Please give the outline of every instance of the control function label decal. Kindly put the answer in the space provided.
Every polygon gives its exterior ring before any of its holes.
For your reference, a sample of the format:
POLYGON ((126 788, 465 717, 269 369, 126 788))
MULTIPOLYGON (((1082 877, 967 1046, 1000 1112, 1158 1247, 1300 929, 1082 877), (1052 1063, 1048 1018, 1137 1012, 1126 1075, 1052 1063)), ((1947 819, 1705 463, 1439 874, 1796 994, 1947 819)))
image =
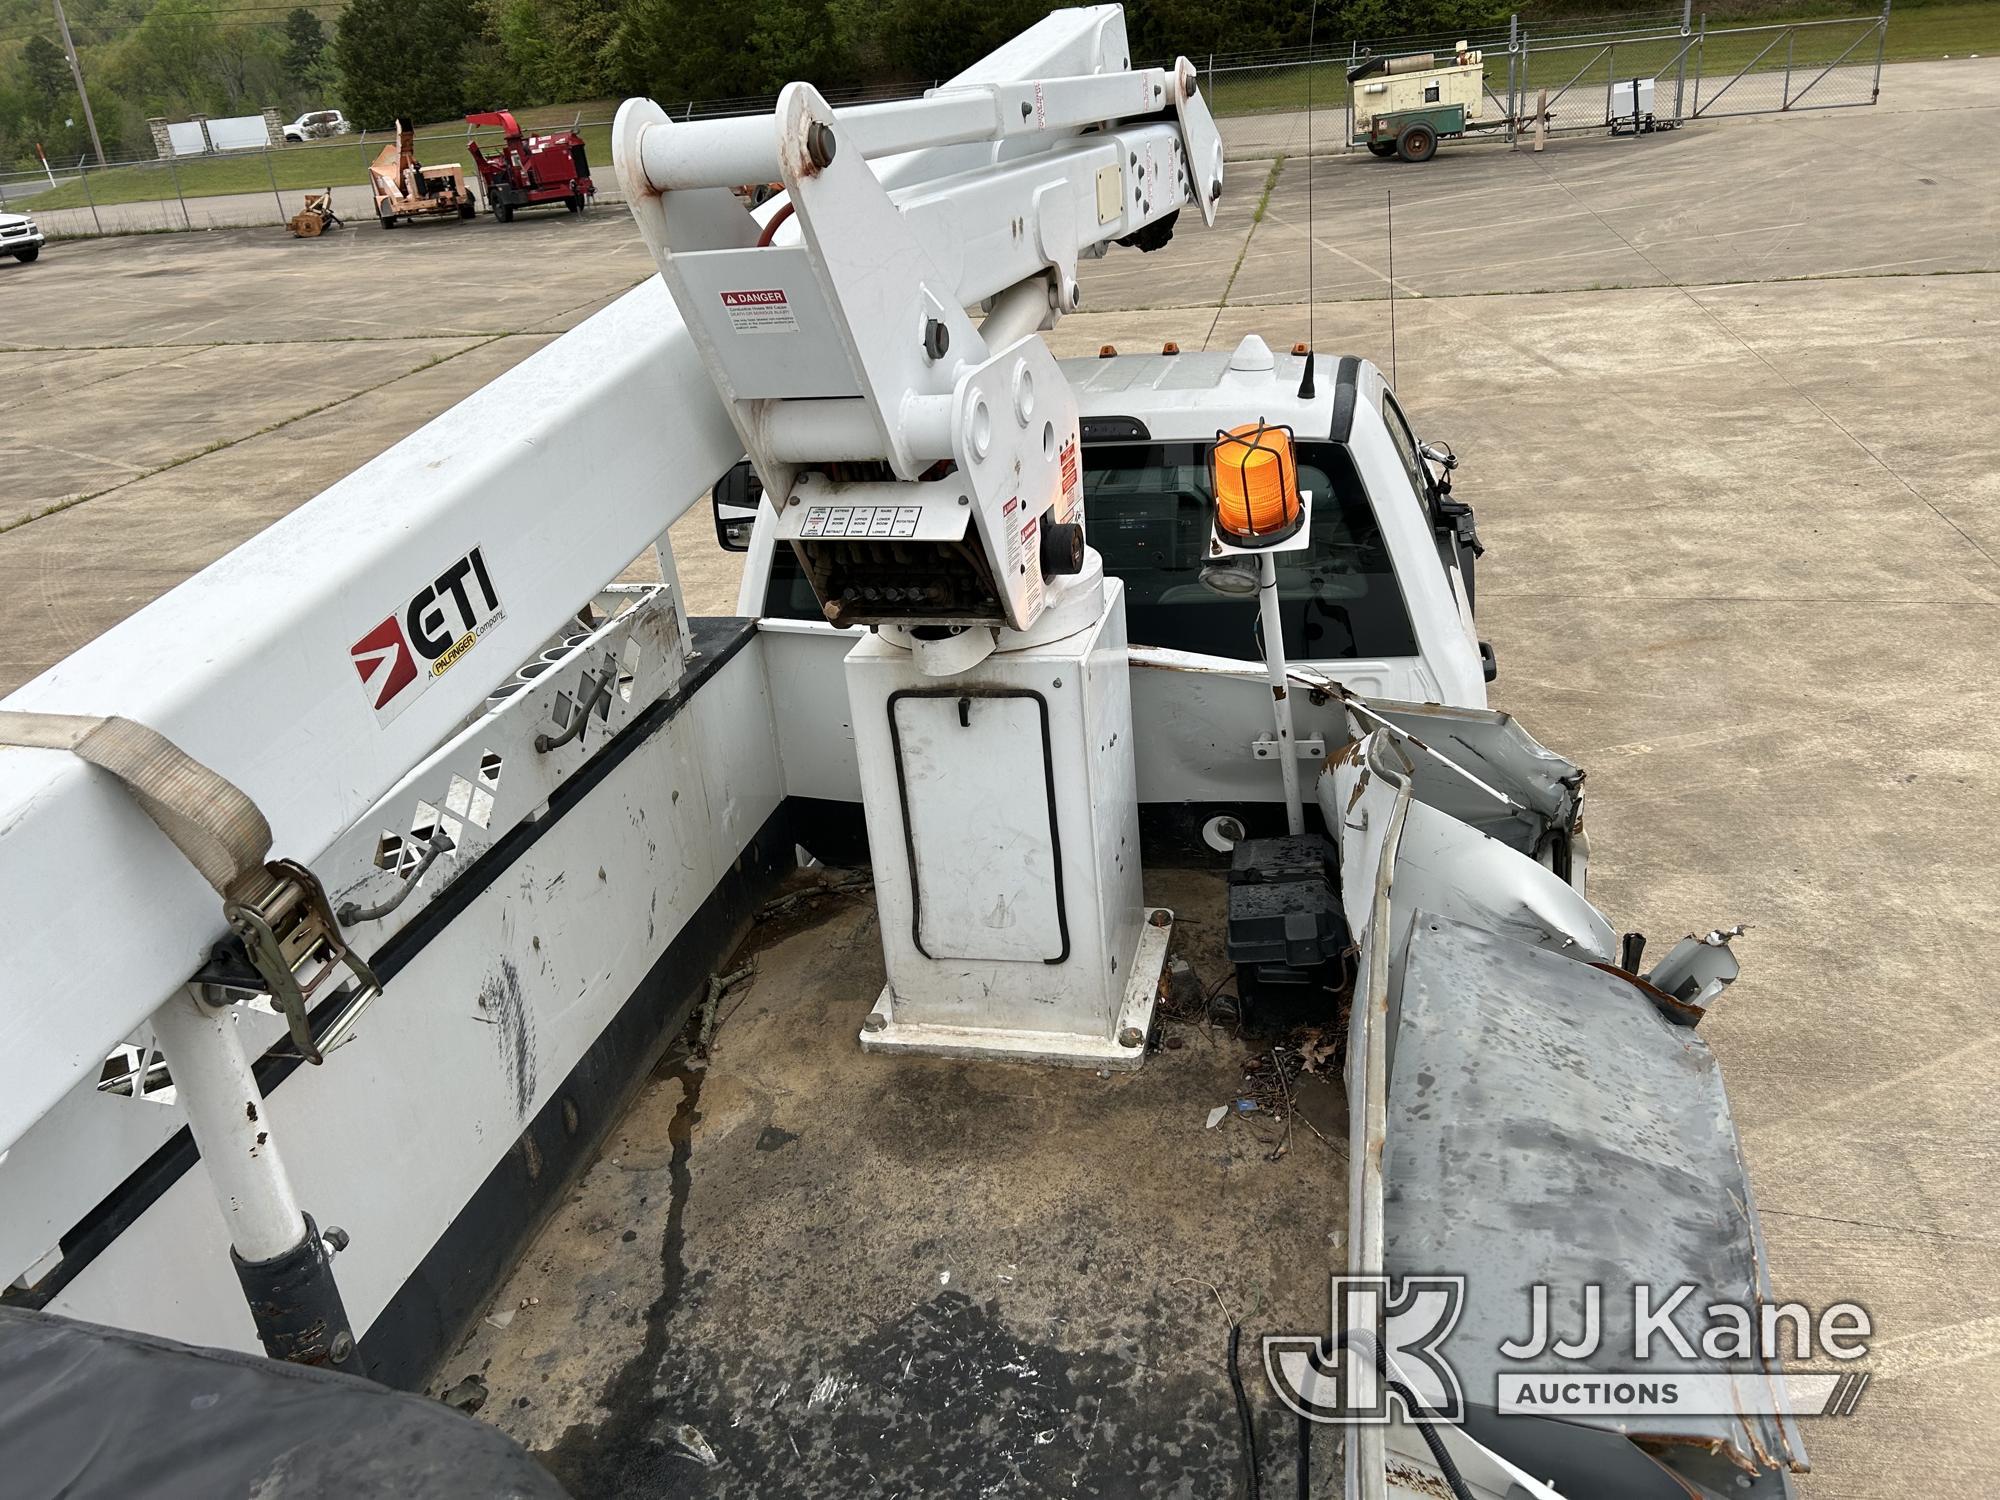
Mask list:
POLYGON ((416 592, 350 648, 350 657, 380 724, 388 724, 410 706, 430 684, 462 660, 505 615, 480 547, 475 546, 416 592))
POLYGON ((922 512, 920 507, 876 506, 810 506, 799 532, 802 538, 914 538, 922 512))
POLYGON ((780 289, 721 291, 719 295, 733 330, 739 334, 772 334, 797 332, 799 325, 785 290, 780 289))

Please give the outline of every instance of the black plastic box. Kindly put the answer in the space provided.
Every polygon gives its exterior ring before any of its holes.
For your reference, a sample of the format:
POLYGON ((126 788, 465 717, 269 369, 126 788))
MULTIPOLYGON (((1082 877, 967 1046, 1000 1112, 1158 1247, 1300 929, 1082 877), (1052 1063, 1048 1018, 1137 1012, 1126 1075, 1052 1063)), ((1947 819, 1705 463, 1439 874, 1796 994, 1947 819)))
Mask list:
POLYGON ((1247 1003, 1280 990, 1290 999, 1305 999, 1310 992, 1329 989, 1337 982, 1341 956, 1351 941, 1339 900, 1339 874, 1336 850, 1324 836, 1309 834, 1290 837, 1241 841, 1233 850, 1228 882, 1226 954, 1237 967, 1239 992, 1247 1003))

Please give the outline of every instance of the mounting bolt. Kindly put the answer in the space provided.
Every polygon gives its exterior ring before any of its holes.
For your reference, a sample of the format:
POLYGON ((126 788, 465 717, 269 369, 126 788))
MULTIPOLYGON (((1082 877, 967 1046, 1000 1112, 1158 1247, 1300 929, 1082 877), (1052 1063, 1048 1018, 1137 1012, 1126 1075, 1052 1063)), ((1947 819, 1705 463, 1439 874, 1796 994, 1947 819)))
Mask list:
POLYGON ((344 1330, 334 1335, 330 1343, 328 1352, 330 1361, 335 1364, 343 1363, 353 1354, 354 1346, 351 1335, 344 1330))
POLYGON ((1032 106, 1029 101, 1023 100, 1020 106, 1021 114, 1024 120, 1031 117, 1032 113, 1032 106))
POLYGON ((823 122, 816 121, 809 125, 806 137, 807 153, 814 166, 822 170, 829 166, 836 153, 836 139, 830 127, 823 122))
POLYGON ((889 1019, 878 1011, 872 1011, 863 1019, 863 1030, 872 1033, 883 1031, 887 1026, 889 1019))
POLYGON ((1172 915, 1170 909, 1161 908, 1153 910, 1148 919, 1149 924, 1156 927, 1166 927, 1171 925, 1172 915))
POLYGON ((943 358, 949 348, 950 339, 948 327, 939 319, 932 318, 926 320, 923 341, 924 350, 927 358, 934 362, 943 358))
POLYGON ((1136 1048, 1142 1046, 1145 1040, 1144 1035, 1137 1027, 1126 1027, 1118 1034, 1118 1042, 1121 1047, 1130 1048, 1136 1048))
POLYGON ((961 495, 958 500, 958 504, 962 507, 969 506, 969 496, 961 495))
POLYGON ((351 1238, 347 1231, 338 1226, 329 1226, 322 1234, 322 1239, 330 1254, 336 1254, 344 1250, 351 1243, 351 1238))

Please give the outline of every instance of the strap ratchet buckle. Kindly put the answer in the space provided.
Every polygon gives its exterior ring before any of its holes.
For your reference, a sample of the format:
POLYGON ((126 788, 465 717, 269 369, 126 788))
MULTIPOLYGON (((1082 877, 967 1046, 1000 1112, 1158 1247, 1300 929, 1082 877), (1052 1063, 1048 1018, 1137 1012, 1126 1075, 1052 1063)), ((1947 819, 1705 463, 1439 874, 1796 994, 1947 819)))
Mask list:
POLYGON ((322 885, 310 870, 292 860, 273 860, 242 875, 223 896, 224 915, 269 996, 285 1016, 291 1038, 307 1061, 318 1065, 382 990, 367 962, 344 941, 322 885), (313 1035, 309 1015, 312 999, 344 967, 353 977, 355 992, 319 1038, 313 1035))

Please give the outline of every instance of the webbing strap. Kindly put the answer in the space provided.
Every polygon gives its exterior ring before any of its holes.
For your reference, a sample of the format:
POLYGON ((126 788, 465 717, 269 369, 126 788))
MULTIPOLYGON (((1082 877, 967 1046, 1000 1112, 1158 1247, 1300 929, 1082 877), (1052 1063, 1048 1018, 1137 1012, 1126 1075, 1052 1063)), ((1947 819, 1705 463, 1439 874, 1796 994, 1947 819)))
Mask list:
POLYGON ((130 719, 0 710, 0 746, 70 751, 117 777, 149 816, 219 894, 228 896, 244 875, 261 874, 273 841, 269 824, 254 802, 230 781, 185 753, 164 736, 130 719))

